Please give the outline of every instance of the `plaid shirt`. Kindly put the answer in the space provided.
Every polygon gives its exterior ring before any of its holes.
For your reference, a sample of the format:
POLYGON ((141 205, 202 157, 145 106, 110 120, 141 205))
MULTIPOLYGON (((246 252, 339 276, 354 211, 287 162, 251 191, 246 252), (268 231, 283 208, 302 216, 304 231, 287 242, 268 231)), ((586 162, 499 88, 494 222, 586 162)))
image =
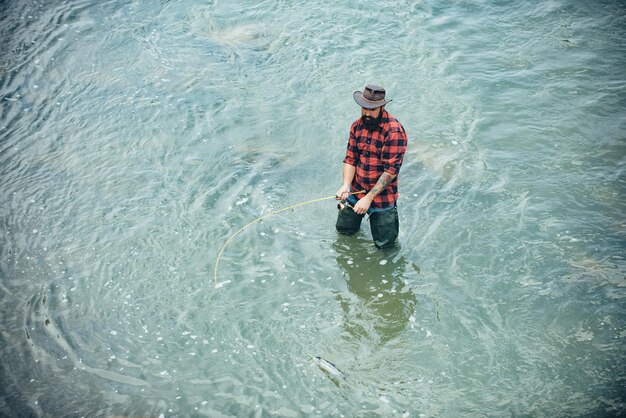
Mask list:
MULTIPOLYGON (((346 154, 343 162, 356 167, 356 172, 351 186, 354 191, 363 190, 367 192, 372 189, 382 174, 386 172, 395 176, 386 189, 374 198, 371 207, 381 209, 392 207, 398 198, 398 174, 402 163, 408 140, 404 128, 397 119, 387 112, 383 110, 382 120, 377 129, 369 130, 364 126, 360 118, 352 124, 346 154)), ((362 198, 365 194, 359 194, 358 199, 362 198)))

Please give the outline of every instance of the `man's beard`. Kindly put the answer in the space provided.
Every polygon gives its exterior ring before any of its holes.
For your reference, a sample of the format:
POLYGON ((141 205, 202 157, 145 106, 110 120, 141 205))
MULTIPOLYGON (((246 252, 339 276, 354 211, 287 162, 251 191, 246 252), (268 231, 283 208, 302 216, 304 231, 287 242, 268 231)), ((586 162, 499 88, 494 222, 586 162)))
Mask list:
POLYGON ((378 117, 374 118, 370 116, 362 116, 361 119, 364 126, 368 129, 373 129, 377 128, 380 123, 382 119, 382 109, 381 111, 378 116, 378 117))

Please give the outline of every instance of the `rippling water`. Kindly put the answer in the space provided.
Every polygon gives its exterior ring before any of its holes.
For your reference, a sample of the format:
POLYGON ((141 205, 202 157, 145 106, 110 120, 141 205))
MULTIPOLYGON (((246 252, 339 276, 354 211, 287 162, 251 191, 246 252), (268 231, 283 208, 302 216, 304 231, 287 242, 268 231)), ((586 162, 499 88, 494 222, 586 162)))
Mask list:
POLYGON ((300 0, 244 2, 178 0, 157 2, 72 0, 58 2, 0 1, 0 294, 0 414, 10 416, 491 416, 613 416, 626 414, 625 218, 626 114, 626 7, 619 2, 538 1, 345 1, 317 4, 300 0), (341 237, 334 232, 335 202, 330 200, 283 212, 250 226, 227 246, 218 266, 218 289, 212 275, 219 249, 234 232, 254 219, 290 205, 333 194, 338 187, 349 124, 360 114, 351 93, 369 82, 384 84, 392 100, 387 109, 403 123, 411 140, 400 176, 400 245, 393 251, 375 251, 367 223, 357 237, 341 237), (322 356, 348 375, 345 381, 332 380, 309 357, 322 356))

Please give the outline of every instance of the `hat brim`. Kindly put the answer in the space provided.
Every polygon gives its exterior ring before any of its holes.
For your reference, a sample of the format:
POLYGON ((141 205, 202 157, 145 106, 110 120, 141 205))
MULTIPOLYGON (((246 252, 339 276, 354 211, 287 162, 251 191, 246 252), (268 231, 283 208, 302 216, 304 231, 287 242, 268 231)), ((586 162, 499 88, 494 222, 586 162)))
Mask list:
POLYGON ((362 91, 354 91, 353 95, 355 102, 360 106, 367 109, 375 109, 379 107, 383 106, 391 101, 385 99, 377 101, 370 101, 364 98, 362 91))

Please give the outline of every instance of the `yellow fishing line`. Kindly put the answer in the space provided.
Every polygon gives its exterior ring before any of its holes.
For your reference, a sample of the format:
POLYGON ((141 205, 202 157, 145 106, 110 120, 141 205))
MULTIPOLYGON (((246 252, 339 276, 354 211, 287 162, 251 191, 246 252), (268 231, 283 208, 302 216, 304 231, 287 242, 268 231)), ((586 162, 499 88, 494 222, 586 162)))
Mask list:
MULTIPOLYGON (((224 251, 226 247, 233 239, 247 228, 252 225, 264 219, 282 212, 285 211, 306 205, 326 200, 332 199, 336 199, 338 197, 336 195, 332 195, 292 205, 272 212, 262 216, 250 222, 242 227, 230 236, 222 246, 217 256, 214 268, 214 280, 216 288, 221 287, 217 281, 217 274, 219 262, 224 251)), ((365 191, 351 192, 350 195, 364 193, 365 191)))

